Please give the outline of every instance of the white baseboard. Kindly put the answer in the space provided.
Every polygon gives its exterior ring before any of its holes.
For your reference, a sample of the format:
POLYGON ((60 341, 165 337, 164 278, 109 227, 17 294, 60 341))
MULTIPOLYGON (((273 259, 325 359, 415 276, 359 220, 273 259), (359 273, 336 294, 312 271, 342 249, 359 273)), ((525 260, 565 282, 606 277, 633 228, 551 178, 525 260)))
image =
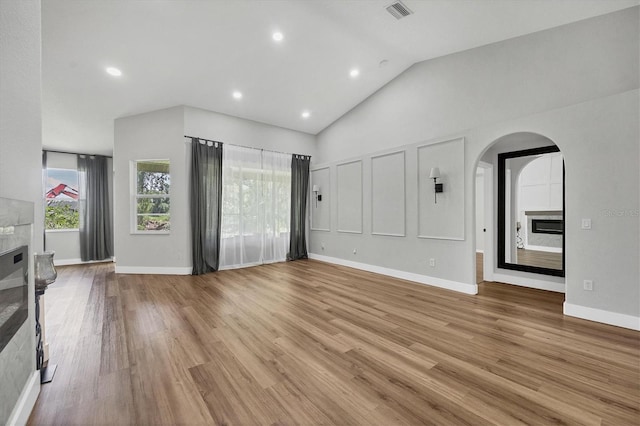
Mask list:
POLYGON ((192 267, 153 267, 131 266, 118 266, 116 263, 115 270, 116 273, 125 274, 144 274, 167 275, 191 275, 192 271, 192 267))
POLYGON ((564 315, 575 317, 588 320, 640 331, 640 317, 633 316, 599 309, 572 304, 564 302, 563 307, 563 311, 564 315))
POLYGON ((376 273, 427 285, 438 287, 473 295, 478 293, 478 289, 477 284, 469 284, 413 273, 352 261, 310 253, 308 258, 334 264, 345 266, 376 273))
POLYGON ((25 385, 17 402, 13 410, 8 419, 7 424, 9 426, 22 426, 26 424, 37 400, 40 390, 40 371, 37 370, 32 372, 31 376, 25 385))
POLYGON ((513 276, 494 272, 492 277, 492 281, 505 283, 525 287, 562 293, 565 293, 565 283, 556 283, 533 278, 513 276))
POLYGON ((70 265, 89 264, 109 262, 115 262, 115 258, 95 261, 83 261, 79 258, 75 258, 71 259, 54 259, 54 266, 66 266, 70 265))

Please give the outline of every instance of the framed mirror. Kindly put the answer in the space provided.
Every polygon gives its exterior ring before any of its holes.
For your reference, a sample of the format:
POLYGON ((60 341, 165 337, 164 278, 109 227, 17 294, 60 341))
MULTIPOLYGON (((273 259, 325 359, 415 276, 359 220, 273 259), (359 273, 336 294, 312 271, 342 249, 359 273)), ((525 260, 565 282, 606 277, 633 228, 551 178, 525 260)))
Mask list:
POLYGON ((565 277, 565 243, 564 220, 565 215, 564 190, 564 158, 556 145, 498 154, 498 268, 565 277))

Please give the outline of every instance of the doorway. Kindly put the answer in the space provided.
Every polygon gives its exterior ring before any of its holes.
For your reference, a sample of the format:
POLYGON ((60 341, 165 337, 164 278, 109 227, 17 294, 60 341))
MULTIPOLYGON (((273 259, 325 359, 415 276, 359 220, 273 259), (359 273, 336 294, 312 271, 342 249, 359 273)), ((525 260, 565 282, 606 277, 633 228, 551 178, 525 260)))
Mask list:
POLYGON ((539 134, 527 132, 507 134, 495 140, 479 155, 475 177, 475 222, 476 229, 473 255, 476 268, 475 282, 497 282, 563 293, 565 292, 564 261, 561 267, 548 267, 547 263, 564 257, 564 207, 563 203, 564 169, 564 160, 559 149, 551 139, 539 134), (538 150, 554 151, 551 155, 539 160, 538 150), (534 158, 519 155, 536 150, 534 158), (537 256, 533 261, 525 256, 531 253, 537 256), (554 247, 557 238, 561 238, 559 247, 554 247), (538 170, 547 170, 545 174, 539 175, 538 170), (531 163, 531 174, 526 168, 531 163), (554 190, 561 187, 560 193, 554 190), (544 262, 540 263, 542 254, 544 262))
POLYGON ((477 167, 475 176, 476 192, 476 235, 476 283, 480 284, 481 282, 493 280, 493 231, 493 167, 491 163, 480 161, 477 167))

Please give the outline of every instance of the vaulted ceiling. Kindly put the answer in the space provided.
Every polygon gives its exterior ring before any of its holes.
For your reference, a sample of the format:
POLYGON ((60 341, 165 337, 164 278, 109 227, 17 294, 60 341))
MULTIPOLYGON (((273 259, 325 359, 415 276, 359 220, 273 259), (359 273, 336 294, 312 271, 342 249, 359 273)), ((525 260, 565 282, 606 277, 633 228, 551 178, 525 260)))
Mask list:
POLYGON ((120 117, 178 105, 188 105, 304 132, 316 134, 412 65, 417 62, 542 30, 636 5, 637 0, 402 0, 413 14, 398 20, 386 11, 392 0, 184 0, 164 1, 142 0, 48 0, 42 2, 43 143, 46 148, 80 152, 111 154, 113 147, 113 120, 120 117), (104 71, 108 67, 117 67, 123 74, 115 78, 104 71), (284 38, 278 42, 273 39, 273 32, 281 32, 284 38), (234 90, 242 93, 242 99, 232 97, 234 90), (360 70, 357 78, 350 75, 352 69, 360 70), (302 118, 302 111, 309 111, 309 118, 302 118))

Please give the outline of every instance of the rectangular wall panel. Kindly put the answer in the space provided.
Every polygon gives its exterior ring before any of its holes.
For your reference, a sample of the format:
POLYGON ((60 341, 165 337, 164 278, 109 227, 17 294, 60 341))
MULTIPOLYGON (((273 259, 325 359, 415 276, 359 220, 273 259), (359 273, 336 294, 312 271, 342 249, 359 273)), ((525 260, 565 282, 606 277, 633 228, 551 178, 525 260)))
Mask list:
POLYGON ((371 158, 372 214, 372 235, 405 236, 406 230, 405 225, 405 151, 400 151, 371 158))
POLYGON ((452 140, 418 147, 418 197, 418 237, 455 240, 464 240, 464 138, 452 140), (430 170, 435 167, 439 168, 441 177, 436 181, 443 184, 443 193, 435 193, 433 179, 429 178, 430 170))
POLYGON ((331 231, 331 211, 330 207, 331 197, 330 168, 326 167, 323 168, 312 170, 310 174, 310 190, 316 184, 320 189, 319 193, 322 197, 322 201, 316 202, 315 195, 311 190, 310 197, 311 223, 311 230, 327 231, 331 231))
POLYGON ((337 191, 337 232, 362 233, 362 160, 355 161, 336 165, 337 191))

